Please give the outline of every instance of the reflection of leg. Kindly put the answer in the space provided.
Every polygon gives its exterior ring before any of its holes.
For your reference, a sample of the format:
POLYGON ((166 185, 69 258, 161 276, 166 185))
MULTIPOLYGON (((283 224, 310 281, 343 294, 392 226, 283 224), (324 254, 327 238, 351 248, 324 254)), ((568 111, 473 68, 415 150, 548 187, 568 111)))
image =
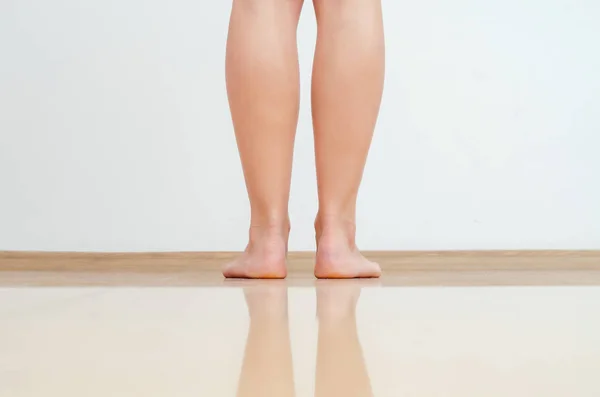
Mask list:
POLYGON ((319 322, 319 327, 316 382, 316 397, 344 396, 349 397, 368 397, 373 395, 357 332, 355 311, 357 302, 360 295, 360 287, 354 284, 350 285, 339 284, 341 285, 322 285, 317 287, 317 307, 319 322))
POLYGON ((294 386, 292 361, 287 308, 287 290, 285 285, 265 285, 246 289, 245 294, 250 316, 250 324, 245 353, 238 389, 238 397, 270 397, 289 397, 294 396, 294 386))

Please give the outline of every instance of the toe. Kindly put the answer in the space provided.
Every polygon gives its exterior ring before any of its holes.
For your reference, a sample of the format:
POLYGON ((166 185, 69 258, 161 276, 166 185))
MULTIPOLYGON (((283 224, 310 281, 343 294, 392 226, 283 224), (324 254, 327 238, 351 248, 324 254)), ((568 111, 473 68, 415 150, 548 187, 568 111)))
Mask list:
POLYGON ((229 263, 223 267, 222 273, 225 278, 244 278, 242 273, 239 268, 235 263, 229 263))
POLYGON ((381 275, 381 269, 379 264, 375 262, 369 262, 369 268, 370 268, 368 273, 369 273, 368 277, 379 278, 381 275))

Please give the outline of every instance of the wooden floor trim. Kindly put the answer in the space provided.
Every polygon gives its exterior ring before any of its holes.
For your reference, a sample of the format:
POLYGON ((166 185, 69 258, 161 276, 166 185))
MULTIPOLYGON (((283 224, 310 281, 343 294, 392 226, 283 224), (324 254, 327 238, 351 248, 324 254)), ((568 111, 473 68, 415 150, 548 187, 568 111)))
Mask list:
MULTIPOLYGON (((366 251, 365 255, 370 259, 380 263, 384 271, 423 271, 432 270, 455 271, 466 270, 470 271, 479 270, 600 270, 600 250, 556 250, 510 251, 366 251)), ((0 251, 0 271, 84 271, 143 272, 168 272, 210 270, 218 270, 222 265, 236 256, 239 252, 169 252, 147 253, 100 253, 0 251)), ((291 271, 310 271, 314 265, 314 252, 290 252, 288 258, 288 266, 291 271)))

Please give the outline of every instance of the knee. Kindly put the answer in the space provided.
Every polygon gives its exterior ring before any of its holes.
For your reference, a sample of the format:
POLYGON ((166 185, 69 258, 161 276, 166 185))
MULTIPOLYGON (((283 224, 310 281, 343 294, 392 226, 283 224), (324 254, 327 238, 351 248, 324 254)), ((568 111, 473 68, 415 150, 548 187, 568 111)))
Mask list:
POLYGON ((364 3, 372 3, 380 0, 313 0, 316 7, 332 9, 338 9, 351 6, 355 7, 360 5, 364 3))
POLYGON ((318 21, 329 20, 351 22, 358 22, 367 19, 371 16, 381 13, 381 0, 313 0, 318 21))
POLYGON ((358 14, 362 12, 366 9, 373 8, 373 6, 380 5, 381 0, 313 0, 315 8, 318 14, 323 13, 329 14, 330 13, 339 15, 341 12, 345 13, 349 12, 358 14))
POLYGON ((244 8, 247 10, 256 12, 273 9, 290 9, 288 8, 297 9, 298 7, 302 7, 304 0, 234 0, 234 6, 239 6, 244 8))

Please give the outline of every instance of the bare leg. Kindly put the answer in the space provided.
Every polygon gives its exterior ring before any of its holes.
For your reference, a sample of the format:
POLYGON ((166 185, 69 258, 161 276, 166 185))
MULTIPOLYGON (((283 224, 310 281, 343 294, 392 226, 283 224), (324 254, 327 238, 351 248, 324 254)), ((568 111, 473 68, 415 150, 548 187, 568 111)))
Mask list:
POLYGON ((299 97, 299 77, 296 38, 297 26, 303 0, 234 0, 228 37, 226 67, 228 94, 235 132, 251 207, 251 221, 248 246, 240 258, 226 266, 223 273, 227 277, 256 278, 282 278, 286 276, 285 260, 289 230, 288 206, 294 139, 298 117, 299 97))
POLYGON ((322 278, 376 277, 380 275, 379 266, 365 259, 359 252, 355 244, 355 213, 357 196, 379 109, 383 87, 384 65, 384 48, 382 14, 380 0, 314 0, 318 26, 318 34, 313 76, 312 104, 319 200, 319 211, 315 224, 317 241, 316 276, 322 278))
POLYGON ((250 316, 250 325, 243 364, 238 387, 238 397, 270 397, 291 397, 295 395, 287 306, 287 286, 268 285, 246 288, 245 294, 250 316))
POLYGON ((317 286, 317 306, 319 324, 316 383, 316 397, 342 396, 353 397, 372 397, 372 392, 370 382, 363 356, 356 326, 356 306, 360 293, 360 287, 356 285, 341 285, 317 286))

